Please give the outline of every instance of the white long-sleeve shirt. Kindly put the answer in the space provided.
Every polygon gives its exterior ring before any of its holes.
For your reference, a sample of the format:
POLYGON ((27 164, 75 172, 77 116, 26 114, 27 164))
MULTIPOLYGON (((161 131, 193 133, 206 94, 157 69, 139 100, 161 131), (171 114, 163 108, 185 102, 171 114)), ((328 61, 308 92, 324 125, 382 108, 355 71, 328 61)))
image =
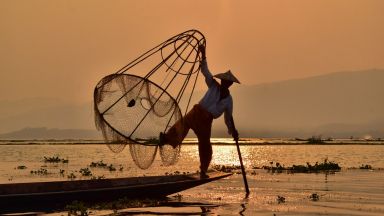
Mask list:
POLYGON ((219 118, 224 112, 224 120, 226 125, 228 129, 228 134, 232 134, 234 129, 231 121, 233 109, 233 101, 230 93, 227 97, 220 100, 220 84, 215 80, 214 80, 212 75, 208 68, 206 58, 201 63, 201 70, 205 78, 206 83, 208 87, 208 90, 200 101, 199 104, 206 110, 211 113, 214 119, 219 118))

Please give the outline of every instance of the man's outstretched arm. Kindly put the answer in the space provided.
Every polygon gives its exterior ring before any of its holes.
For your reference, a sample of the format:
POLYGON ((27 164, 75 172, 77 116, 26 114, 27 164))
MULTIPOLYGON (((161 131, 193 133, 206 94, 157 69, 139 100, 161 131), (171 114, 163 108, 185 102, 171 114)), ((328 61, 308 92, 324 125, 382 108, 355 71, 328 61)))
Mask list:
POLYGON ((213 77, 210 71, 209 71, 206 59, 206 49, 204 45, 200 45, 199 48, 199 52, 201 52, 202 56, 202 60, 200 64, 201 70, 205 78, 206 83, 209 88, 212 84, 214 80, 213 81, 213 77))
POLYGON ((239 140, 239 135, 237 129, 235 127, 234 121, 232 116, 231 118, 231 122, 233 129, 232 134, 232 136, 236 142, 237 141, 239 140))
POLYGON ((235 141, 238 141, 239 137, 238 131, 237 130, 235 126, 232 114, 232 108, 228 109, 224 113, 224 119, 226 126, 227 124, 228 129, 228 133, 231 134, 235 141))

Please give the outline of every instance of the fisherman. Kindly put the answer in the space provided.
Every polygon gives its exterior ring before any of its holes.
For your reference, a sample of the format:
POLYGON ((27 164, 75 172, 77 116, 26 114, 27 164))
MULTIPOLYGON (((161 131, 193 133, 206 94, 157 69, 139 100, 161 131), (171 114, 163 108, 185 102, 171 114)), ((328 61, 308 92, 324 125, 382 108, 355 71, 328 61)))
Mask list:
POLYGON ((240 84, 237 78, 232 74, 230 70, 224 73, 220 73, 213 76, 212 75, 208 68, 206 57, 206 49, 204 45, 199 45, 199 51, 202 55, 202 59, 200 63, 201 70, 205 78, 205 81, 208 87, 208 90, 198 104, 197 104, 187 113, 185 117, 177 122, 165 133, 160 133, 160 145, 169 144, 175 148, 180 145, 190 129, 192 129, 198 138, 198 145, 200 160, 200 178, 209 178, 207 171, 212 158, 212 146, 210 142, 212 122, 213 120, 219 118, 224 112, 224 120, 229 132, 236 141, 238 141, 239 137, 238 131, 236 130, 232 114, 233 112, 233 102, 232 97, 230 94, 229 87, 235 82, 240 84), (221 83, 217 82, 213 77, 220 79, 221 83))

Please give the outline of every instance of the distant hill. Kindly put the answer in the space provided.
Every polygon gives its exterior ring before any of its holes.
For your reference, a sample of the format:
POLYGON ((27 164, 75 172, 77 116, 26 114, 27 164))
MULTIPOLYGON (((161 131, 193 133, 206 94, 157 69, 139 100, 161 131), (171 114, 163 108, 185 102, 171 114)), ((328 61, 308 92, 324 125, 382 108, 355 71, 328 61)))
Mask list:
POLYGON ((384 137, 384 70, 369 70, 365 71, 341 72, 302 79, 250 86, 235 86, 233 91, 235 115, 236 122, 246 135, 253 134, 257 136, 303 136, 320 135, 338 137, 361 136, 369 134, 374 136, 384 137))
POLYGON ((26 128, 16 131, 4 134, 0 134, 0 139, 12 140, 13 139, 24 139, 28 140, 39 139, 60 139, 58 140, 65 139, 102 139, 100 133, 95 130, 75 129, 58 129, 56 128, 50 129, 43 127, 41 128, 26 128))
MULTIPOLYGON (((314 77, 248 86, 235 84, 230 90, 234 100, 234 117, 241 136, 246 137, 299 137, 303 138, 315 135, 323 135, 323 137, 362 137, 368 135, 375 137, 384 137, 384 70, 368 70, 364 71, 338 72, 314 77)), ((0 134, 22 138, 28 134, 38 133, 42 136, 61 137, 81 138, 92 137, 91 131, 95 131, 92 101, 81 104, 74 104, 54 99, 36 98, 27 100, 11 101, 0 101, 0 134), (79 130, 68 130, 74 128, 79 128, 79 130)), ((228 136, 222 119, 214 121, 213 136, 219 137, 228 136)), ((204 92, 196 92, 192 103, 198 102, 204 92)))
POLYGON ((50 98, 30 98, 23 100, 14 100, 0 101, 0 134, 22 129, 27 127, 34 128, 41 128, 41 127, 65 129, 69 128, 94 129, 93 118, 93 107, 92 103, 88 101, 83 104, 76 104, 66 101, 50 98))

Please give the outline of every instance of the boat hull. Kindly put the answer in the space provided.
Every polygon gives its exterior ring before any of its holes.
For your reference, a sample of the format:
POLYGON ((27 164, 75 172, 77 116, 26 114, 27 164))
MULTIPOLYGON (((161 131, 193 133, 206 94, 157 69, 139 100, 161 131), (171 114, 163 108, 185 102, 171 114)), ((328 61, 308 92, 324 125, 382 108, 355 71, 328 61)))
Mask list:
POLYGON ((54 209, 61 208, 75 200, 87 202, 98 202, 116 200, 120 198, 136 199, 147 198, 163 198, 169 195, 213 181, 229 176, 230 174, 217 172, 213 172, 208 179, 200 179, 197 174, 185 175, 157 176, 109 179, 93 180, 62 181, 58 182, 23 183, 7 184, 0 184, 0 212, 4 213, 9 212, 22 211, 26 210, 31 211, 35 211, 52 208, 54 209))

